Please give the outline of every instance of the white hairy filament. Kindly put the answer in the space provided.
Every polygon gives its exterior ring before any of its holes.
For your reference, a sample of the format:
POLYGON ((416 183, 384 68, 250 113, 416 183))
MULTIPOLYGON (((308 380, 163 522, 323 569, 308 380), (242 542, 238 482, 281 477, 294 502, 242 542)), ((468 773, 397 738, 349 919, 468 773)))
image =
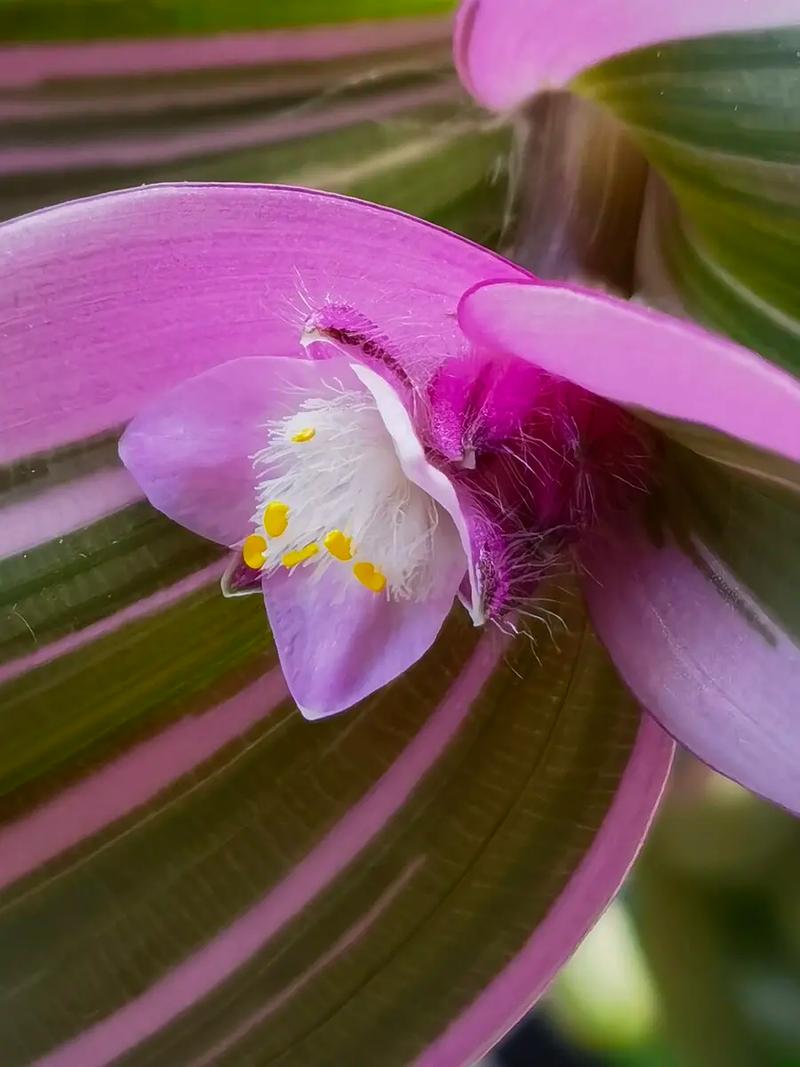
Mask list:
POLYGON ((269 540, 262 569, 267 572, 279 567, 286 553, 301 551, 311 544, 318 545, 318 553, 299 565, 310 581, 330 568, 339 568, 346 579, 353 564, 365 560, 385 576, 387 597, 424 599, 430 588, 434 533, 439 521, 438 507, 431 497, 407 478, 402 469, 394 445, 370 393, 329 386, 320 388, 324 395, 298 398, 298 408, 294 415, 266 424, 267 445, 252 458, 258 481, 256 487, 257 507, 252 519, 256 533, 264 534, 264 510, 274 501, 288 506, 286 532, 269 540), (334 530, 340 530, 352 540, 352 562, 342 562, 324 549, 324 537, 334 530), (313 430, 313 436, 301 442, 293 439, 313 430))

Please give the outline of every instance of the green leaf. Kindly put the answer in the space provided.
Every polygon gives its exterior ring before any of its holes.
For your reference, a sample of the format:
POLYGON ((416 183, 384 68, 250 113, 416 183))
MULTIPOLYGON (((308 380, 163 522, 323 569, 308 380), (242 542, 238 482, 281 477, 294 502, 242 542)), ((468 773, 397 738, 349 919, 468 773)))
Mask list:
MULTIPOLYGON (((469 104, 451 67, 447 26, 400 23, 397 40, 389 28, 353 42, 337 40, 351 32, 346 26, 331 30, 313 55, 276 61, 236 61, 236 55, 211 53, 196 66, 166 65, 145 51, 122 74, 113 55, 96 70, 90 44, 78 45, 66 69, 40 56, 28 74, 22 63, 19 83, 0 87, 0 115, 6 138, 0 149, 0 218, 22 214, 49 204, 114 189, 161 181, 243 181, 303 185, 363 197, 425 217, 489 246, 499 241, 505 213, 510 129, 469 104)), ((15 61, 15 49, 0 49, 0 64, 15 61)), ((208 36, 202 42, 213 49, 222 39, 208 36)), ((229 9, 214 4, 214 10, 221 19, 229 9)), ((170 43, 162 39, 151 42, 153 50, 170 43)), ((4 10, 0 0, 0 37, 4 10)))
POLYGON ((800 645, 800 553, 800 497, 795 491, 709 460, 679 445, 667 444, 663 450, 659 483, 648 508, 668 524, 680 545, 728 599, 738 606, 756 629, 763 630, 766 640, 771 640, 770 633, 733 588, 728 587, 716 569, 710 568, 704 553, 723 563, 726 569, 776 626, 800 645))
POLYGON ((636 415, 664 433, 671 439, 699 454, 731 470, 795 492, 800 492, 800 465, 785 457, 759 448, 700 424, 671 419, 637 408, 636 415))
MULTIPOLYGON (((190 1064, 221 1050, 214 1063, 277 1062, 301 1066, 355 1063, 371 1048, 371 1062, 389 1065, 410 1063, 507 966, 548 913, 594 840, 631 753, 640 718, 587 624, 579 597, 554 591, 553 609, 565 622, 556 644, 543 626, 504 649, 496 636, 481 636, 458 608, 432 653, 405 677, 349 714, 314 724, 306 723, 285 697, 258 598, 223 602, 214 581, 172 597, 173 562, 153 551, 149 587, 161 583, 166 601, 131 622, 116 613, 126 567, 101 569, 95 580, 109 595, 104 626, 75 645, 46 620, 48 606, 59 616, 60 604, 41 592, 40 646, 10 664, 18 672, 2 685, 0 876, 0 957, 4 978, 0 1032, 6 1067, 21 1065, 70 1040, 87 1040, 95 1023, 127 1052, 125 1064, 190 1064), (206 970, 207 989, 177 1006, 169 982, 218 950, 240 961, 232 971, 218 960, 206 970), (158 1024, 135 1035, 114 1027, 143 999, 156 998, 158 1024)), ((61 564, 67 572, 83 541, 64 541, 61 564)), ((156 546, 158 525, 144 523, 156 546)))
POLYGON ((573 87, 606 107, 625 123, 656 170, 665 178, 681 210, 676 220, 670 212, 661 212, 658 243, 664 267, 686 310, 694 317, 731 336, 794 373, 800 373, 800 275, 796 269, 800 251, 800 27, 790 27, 762 32, 723 35, 666 43, 620 55, 579 75, 573 87))
POLYGON ((126 0, 31 0, 0 0, 0 39, 11 41, 37 41, 105 39, 128 36, 182 35, 249 31, 357 21, 443 14, 453 10, 454 0, 343 0, 332 7, 329 0, 293 0, 291 4, 255 3, 250 0, 229 0, 224 5, 217 0, 164 0, 130 3, 126 0))

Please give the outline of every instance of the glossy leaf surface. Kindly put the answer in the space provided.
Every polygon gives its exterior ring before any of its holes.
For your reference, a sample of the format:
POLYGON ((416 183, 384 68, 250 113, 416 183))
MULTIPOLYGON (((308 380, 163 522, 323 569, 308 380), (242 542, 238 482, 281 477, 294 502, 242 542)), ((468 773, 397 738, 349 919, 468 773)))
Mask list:
POLYGON ((0 228, 3 404, 3 507, 0 825, 0 1041, 8 1067, 32 1063, 80 1067, 119 1062, 134 1065, 359 1063, 368 1048, 372 1064, 471 1064, 533 1001, 620 884, 648 825, 669 766, 672 744, 653 722, 642 718, 595 638, 576 593, 554 590, 548 606, 564 623, 515 641, 474 629, 459 607, 432 650, 410 673, 351 713, 309 724, 288 701, 258 596, 227 601, 219 595, 220 553, 149 510, 115 457, 118 429, 146 396, 205 365, 248 353, 295 354, 298 313, 285 300, 300 284, 356 299, 375 317, 414 288, 418 316, 391 324, 419 345, 457 343, 456 298, 481 272, 518 273, 492 254, 404 217, 336 198, 257 187, 194 187, 143 189, 44 211, 0 228), (391 290, 363 286, 363 256, 394 281, 391 290), (415 282, 429 255, 438 263, 436 287, 415 282))

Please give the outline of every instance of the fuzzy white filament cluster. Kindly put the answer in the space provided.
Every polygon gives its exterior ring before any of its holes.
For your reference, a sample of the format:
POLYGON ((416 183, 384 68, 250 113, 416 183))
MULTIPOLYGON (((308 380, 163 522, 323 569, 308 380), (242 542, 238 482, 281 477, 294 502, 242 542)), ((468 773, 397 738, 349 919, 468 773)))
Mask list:
POLYGON ((280 566, 287 553, 300 552, 314 544, 319 552, 300 565, 305 580, 312 580, 329 568, 339 568, 344 580, 352 580, 351 568, 358 562, 370 563, 385 576, 387 597, 423 600, 430 589, 433 558, 433 538, 439 519, 438 507, 432 498, 405 476, 392 441, 370 393, 327 385, 322 396, 299 398, 296 413, 266 425, 267 445, 252 458, 258 481, 256 488, 257 508, 252 518, 257 533, 264 534, 264 512, 273 501, 288 506, 286 531, 269 542, 262 570, 268 573, 280 566), (352 561, 344 562, 325 549, 325 536, 338 529, 352 541, 352 561))

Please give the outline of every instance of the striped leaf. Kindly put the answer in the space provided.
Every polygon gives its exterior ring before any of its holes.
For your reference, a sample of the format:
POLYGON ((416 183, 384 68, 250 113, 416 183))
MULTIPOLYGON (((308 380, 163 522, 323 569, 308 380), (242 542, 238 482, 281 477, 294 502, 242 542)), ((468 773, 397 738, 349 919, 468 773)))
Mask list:
MULTIPOLYGON (((650 719, 643 721, 588 624, 582 601, 570 587, 554 588, 532 640, 476 630, 458 608, 429 654, 408 674, 352 712, 312 724, 288 700, 258 597, 223 600, 219 551, 153 514, 118 465, 114 445, 121 424, 143 396, 203 361, 217 362, 243 351, 286 350, 293 332, 267 298, 294 276, 311 279, 322 263, 343 290, 362 274, 323 234, 326 215, 337 210, 354 242, 362 207, 311 196, 275 217, 262 188, 148 189, 52 209, 0 227, 0 366, 5 432, 0 434, 3 533, 0 689, 0 1039, 4 1066, 279 1064, 306 1067, 361 1063, 437 1067, 471 1063, 527 1009, 618 887, 649 823, 668 769, 673 745, 650 719), (294 240, 319 211, 319 247, 294 240)), ((481 249, 459 244, 459 261, 449 262, 453 238, 430 230, 421 252, 418 225, 397 215, 386 255, 398 288, 412 286, 428 253, 442 263, 436 289, 419 299, 428 321, 405 323, 412 336, 453 337, 455 298, 478 270, 516 271, 481 249)))
MULTIPOLYGON (((517 248, 524 261, 546 277, 591 278, 705 323, 797 374, 800 292, 796 263, 800 246, 800 29, 794 0, 692 4, 686 2, 622 13, 611 0, 577 0, 569 7, 549 9, 546 0, 464 0, 456 29, 455 51, 462 79, 477 98, 493 109, 508 108, 543 93, 528 112, 533 149, 525 159, 531 172, 517 248), (636 148, 650 168, 642 214, 642 173, 632 160, 636 148), (572 91, 547 94, 549 87, 572 91), (546 18, 550 34, 539 32, 546 18)), ((712 430, 708 425, 668 420, 637 408, 637 413, 674 439, 729 468, 786 488, 800 485, 796 464, 712 430)), ((698 393, 709 386, 707 368, 697 373, 698 393)))
MULTIPOLYGON (((798 375, 800 280, 796 267, 800 241, 800 27, 683 40, 636 50, 601 63, 579 76, 574 85, 622 118, 655 169, 666 179, 675 201, 655 194, 650 205, 650 238, 644 245, 644 284, 672 291, 690 315, 731 336, 798 375)), ((794 563, 800 530, 800 472, 793 462, 701 426, 646 417, 692 452, 668 447, 664 475, 665 506, 678 524, 677 543, 715 588, 772 646, 786 642, 780 670, 771 669, 784 685, 780 696, 751 695, 751 714, 764 702, 763 721, 783 708, 782 730, 789 729, 794 689, 791 682, 800 632, 794 606, 800 581, 794 563), (692 457, 692 453, 716 461, 712 464, 692 457)), ((770 657, 757 642, 749 654, 754 664, 770 657)))
POLYGON ((719 586, 721 595, 731 600, 763 635, 765 642, 775 645, 777 638, 772 629, 800 644, 800 606, 797 595, 800 584, 800 507, 795 486, 788 488, 701 458, 688 448, 667 444, 664 450, 661 483, 651 502, 689 558, 719 586), (760 622, 731 585, 723 580, 722 570, 734 577, 770 622, 760 622))
POLYGON ((654 167, 666 180, 680 209, 677 218, 663 199, 655 199, 655 257, 690 315, 735 338, 793 372, 800 373, 798 354, 800 281, 796 267, 800 241, 800 26, 754 32, 722 34, 655 45, 612 58, 584 72, 574 82, 575 89, 611 109, 628 127, 654 167))
POLYGON ((669 419, 635 408, 638 415, 670 438, 696 453, 714 461, 723 467, 795 492, 800 492, 800 465, 785 457, 759 448, 698 423, 683 422, 676 419, 669 419))
POLYGON ((104 1064, 127 1051, 130 1064, 278 1062, 300 1064, 357 1062, 363 1048, 382 1049, 375 1063, 460 1062, 475 1051, 465 1040, 486 1044, 520 1012, 572 945, 573 931, 544 920, 566 886, 579 930, 597 909, 598 875, 606 897, 622 873, 616 851, 631 849, 625 835, 641 831, 641 813, 627 812, 624 838, 599 839, 615 787, 628 764, 629 806, 652 803, 654 750, 668 747, 649 727, 631 757, 639 720, 574 603, 560 606, 569 629, 558 650, 541 633, 538 665, 525 641, 510 649, 491 637, 477 639, 462 618, 454 618, 431 656, 390 690, 350 716, 312 728, 290 707, 266 639, 259 605, 251 600, 220 610, 215 582, 180 594, 170 587, 148 615, 125 624, 112 615, 104 633, 31 666, 5 684, 4 795, 2 928, 4 1057, 9 1065, 26 1064, 49 1052, 48 1063, 104 1064), (512 986, 512 973, 528 970, 516 999, 474 1005, 491 981, 512 986), (450 1040, 464 1051, 437 1061, 435 1047, 450 1040))
POLYGON ((502 227, 508 130, 469 105, 451 68, 448 19, 429 15, 448 4, 363 2, 337 6, 334 25, 317 26, 320 4, 183 4, 135 5, 107 2, 61 5, 47 18, 46 5, 5 3, 0 6, 0 217, 10 217, 49 204, 111 189, 164 180, 264 181, 306 185, 367 197, 434 219, 485 243, 497 242, 502 227))

